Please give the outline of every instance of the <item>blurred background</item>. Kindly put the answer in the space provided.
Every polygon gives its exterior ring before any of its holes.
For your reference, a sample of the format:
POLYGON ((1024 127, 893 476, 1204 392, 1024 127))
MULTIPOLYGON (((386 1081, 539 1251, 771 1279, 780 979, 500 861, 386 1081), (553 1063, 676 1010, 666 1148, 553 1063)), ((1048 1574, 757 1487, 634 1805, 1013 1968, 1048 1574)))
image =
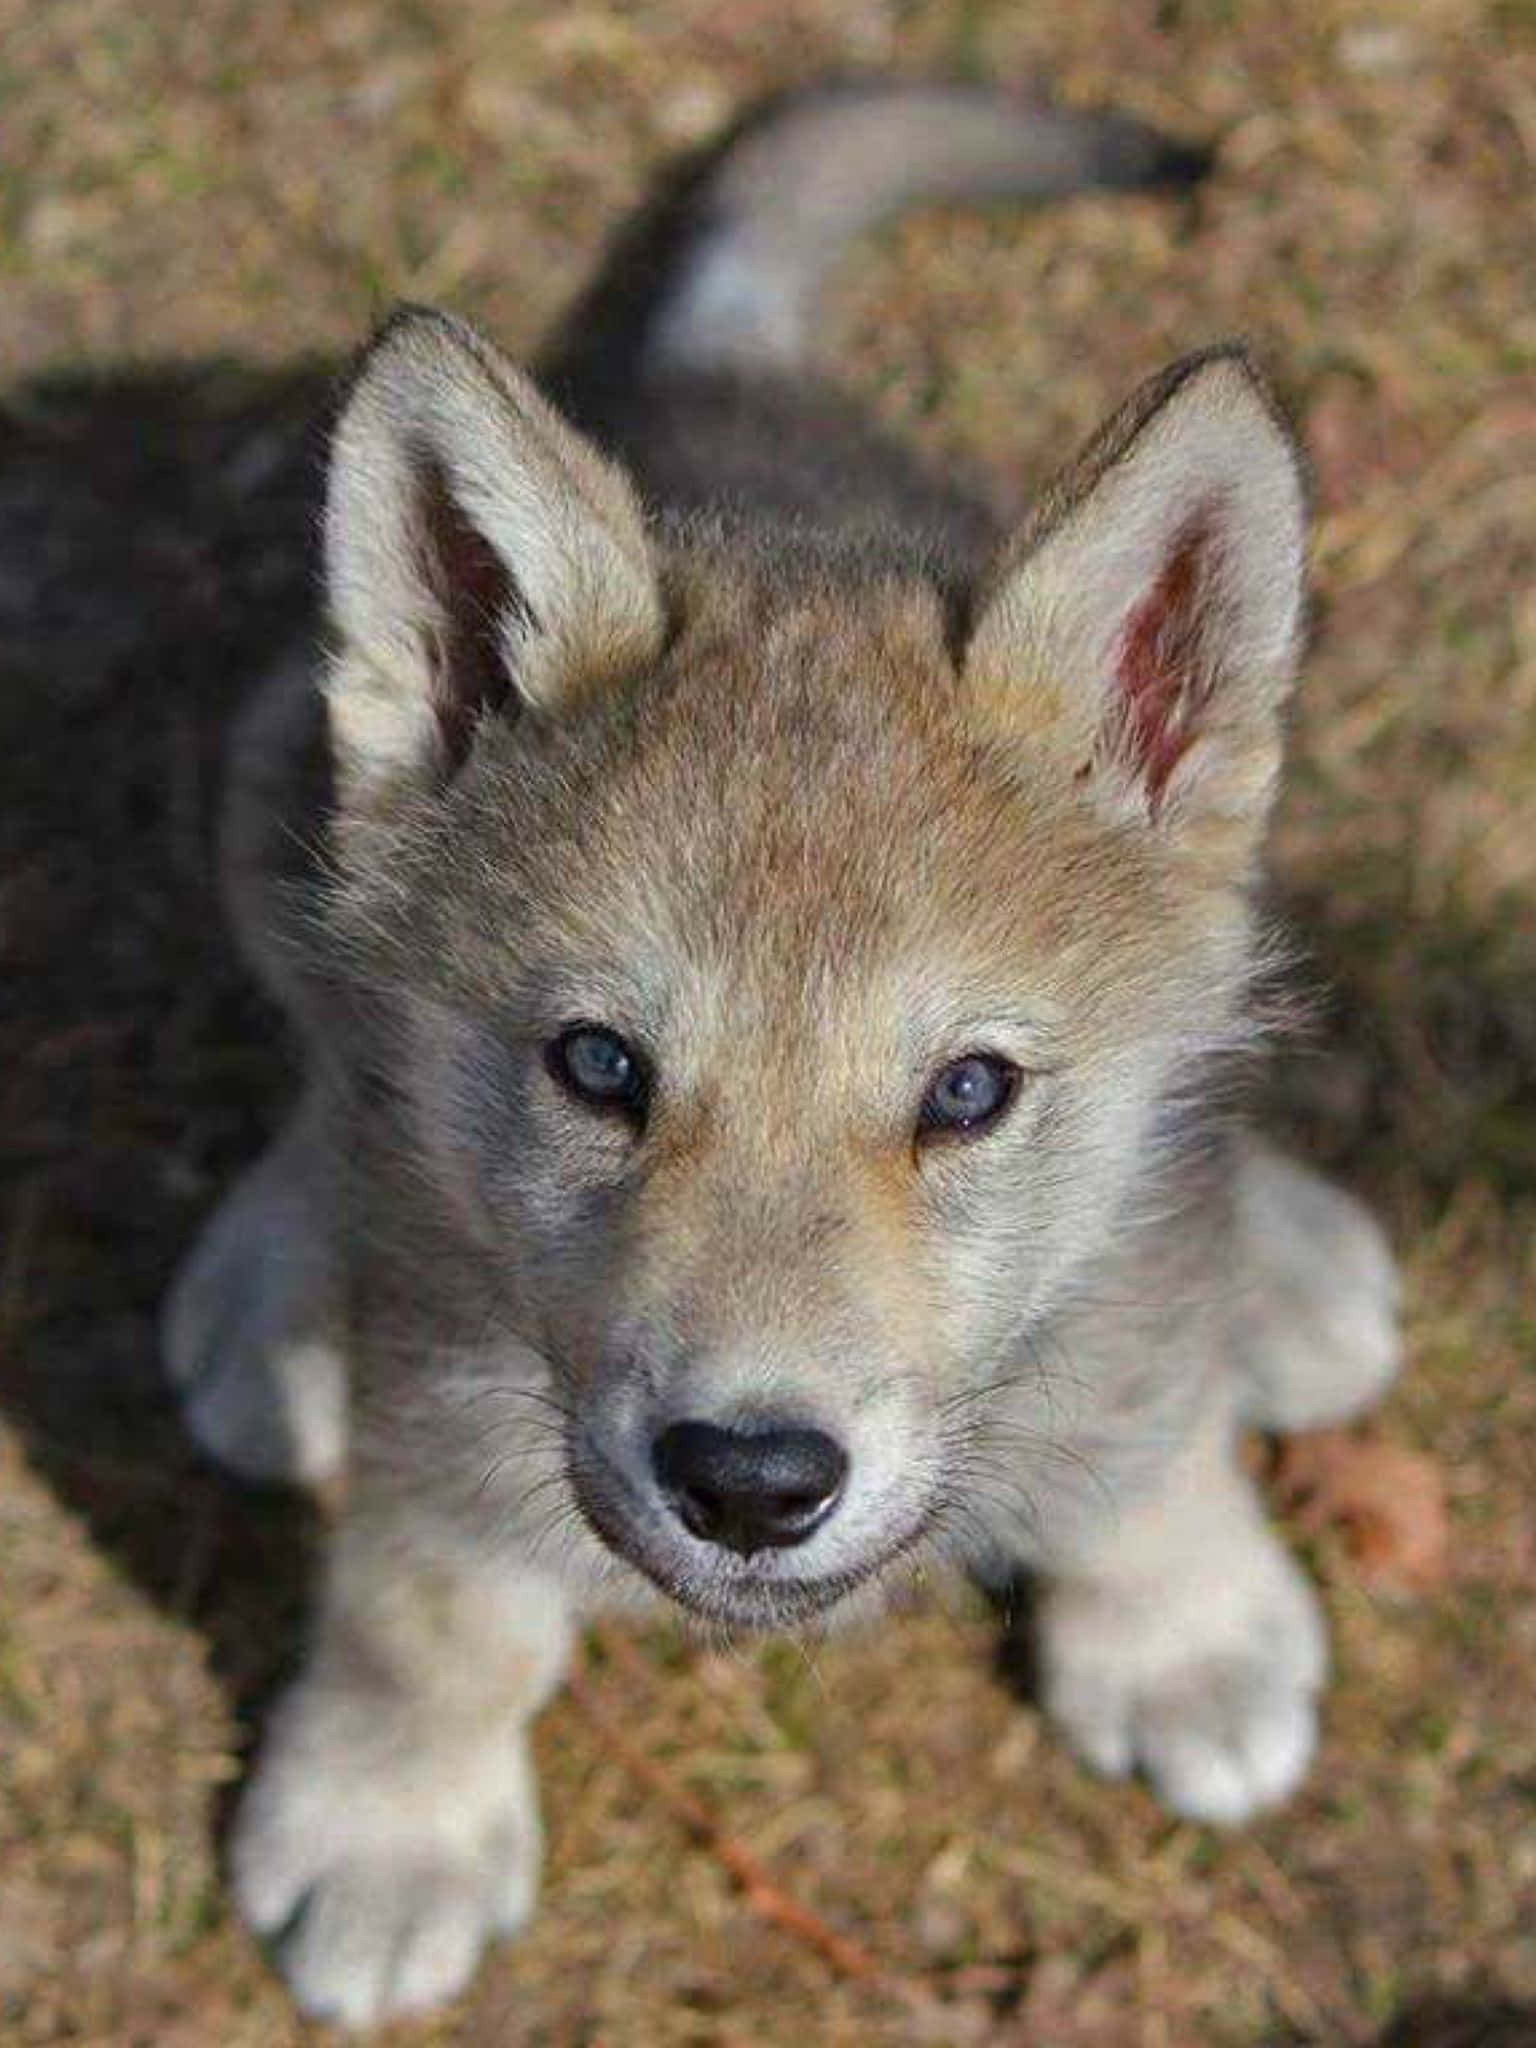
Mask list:
POLYGON ((1088 198, 1045 213, 929 214, 872 242, 842 278, 826 324, 826 365, 941 461, 983 466, 1016 504, 1113 402, 1166 357, 1232 332, 1255 341, 1297 415, 1316 470, 1315 637, 1274 849, 1278 897, 1305 944, 1318 1021, 1270 1089, 1270 1119, 1378 1203, 1405 1258, 1411 1368, 1348 1501, 1293 1512, 1336 1621, 1339 1670, 1319 1769, 1289 1811, 1230 1839, 1169 1821, 1140 1790, 1092 1784, 1015 1698, 981 1609, 937 1592, 877 1635, 714 1656, 659 1633, 590 1653, 583 1705, 559 1703, 540 1732, 552 1850, 544 1915, 449 2015, 391 2039, 472 2044, 1032 2043, 1051 2048, 1536 2043, 1536 18, 1529 0, 1072 0, 624 0, 546 8, 509 1, 0 0, 0 1252, 0 2041, 280 2048, 304 2033, 223 1903, 216 1836, 259 1705, 293 1649, 317 1511, 240 1493, 185 1448, 156 1377, 153 1311, 173 1259, 217 1191, 269 1128, 290 1079, 278 1030, 230 959, 209 877, 219 749, 230 705, 308 613, 322 408, 334 369, 396 297, 443 301, 528 351, 660 164, 766 88, 852 66, 993 76, 1131 110, 1221 150, 1211 183, 1190 202, 1088 198), (603 1735, 593 1700, 826 1925, 863 1943, 880 1974, 860 1980, 763 1917, 603 1735), (1449 1542, 1415 1544, 1443 1496, 1449 1542))

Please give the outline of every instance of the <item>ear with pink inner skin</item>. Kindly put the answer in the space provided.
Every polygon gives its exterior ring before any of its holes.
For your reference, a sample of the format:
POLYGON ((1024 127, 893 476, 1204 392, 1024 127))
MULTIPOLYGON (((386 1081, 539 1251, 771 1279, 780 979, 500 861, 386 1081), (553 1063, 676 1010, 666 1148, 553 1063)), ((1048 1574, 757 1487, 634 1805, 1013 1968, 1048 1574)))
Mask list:
POLYGON ((1116 820, 1135 821, 1195 858, 1242 869, 1251 859, 1270 807, 1279 764, 1282 708, 1293 678, 1303 613, 1305 494, 1295 446, 1263 384, 1243 353, 1233 348, 1186 360, 1146 385, 1109 421, 995 565, 979 604, 964 666, 974 704, 1032 750, 1043 749, 1087 799, 1116 820))
POLYGON ((526 376, 464 322, 426 309, 406 309, 389 321, 360 362, 333 436, 325 520, 325 582, 335 648, 324 679, 343 818, 382 818, 406 792, 440 783, 458 770, 484 720, 531 710, 549 713, 582 690, 623 679, 653 660, 664 634, 663 607, 642 514, 627 478, 557 414, 526 376))

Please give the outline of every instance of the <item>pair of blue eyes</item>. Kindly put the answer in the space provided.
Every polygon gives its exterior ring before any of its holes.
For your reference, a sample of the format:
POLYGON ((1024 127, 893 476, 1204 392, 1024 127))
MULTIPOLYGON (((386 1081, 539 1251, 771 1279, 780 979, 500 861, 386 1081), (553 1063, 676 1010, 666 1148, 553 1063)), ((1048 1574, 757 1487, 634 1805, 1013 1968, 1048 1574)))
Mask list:
MULTIPOLYGON (((594 1110, 617 1111, 638 1123, 644 1119, 650 1092, 650 1074, 645 1060, 618 1034, 602 1026, 579 1023, 560 1033, 546 1048, 546 1063, 553 1078, 574 1098, 594 1110)), ((976 1050, 946 1064, 932 1079, 922 1099, 917 1122, 918 1138, 942 1135, 972 1136, 991 1128, 1006 1114, 1017 1096, 1021 1075, 1014 1063, 995 1053, 976 1050)))

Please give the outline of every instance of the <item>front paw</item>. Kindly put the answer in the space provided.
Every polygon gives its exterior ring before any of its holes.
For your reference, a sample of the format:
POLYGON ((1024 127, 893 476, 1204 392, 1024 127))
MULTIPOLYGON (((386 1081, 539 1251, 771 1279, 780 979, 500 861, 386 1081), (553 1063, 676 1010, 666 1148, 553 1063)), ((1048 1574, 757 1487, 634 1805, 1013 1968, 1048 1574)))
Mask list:
POLYGON ((276 1942, 279 1965, 300 2008, 311 2017, 361 2027, 441 2004, 465 1987, 489 1938, 522 1925, 533 1910, 541 1851, 536 1796, 520 1730, 502 1727, 492 1735, 390 1726, 387 1707, 330 1696, 315 1682, 302 1682, 283 1705, 238 1816, 231 1848, 233 1890, 242 1917, 255 1933, 276 1942))
POLYGON ((1317 1742, 1317 1697, 1326 1669, 1325 1637, 1315 1593, 1277 1542, 1266 1536, 1254 1549, 1212 1564, 1198 1582, 1166 1589, 1074 1584, 1053 1587, 1043 1602, 1039 1625, 1043 1704, 1087 1762, 1107 1777, 1142 1772, 1164 1804, 1183 1817, 1231 1826, 1287 1798, 1305 1775, 1317 1742))

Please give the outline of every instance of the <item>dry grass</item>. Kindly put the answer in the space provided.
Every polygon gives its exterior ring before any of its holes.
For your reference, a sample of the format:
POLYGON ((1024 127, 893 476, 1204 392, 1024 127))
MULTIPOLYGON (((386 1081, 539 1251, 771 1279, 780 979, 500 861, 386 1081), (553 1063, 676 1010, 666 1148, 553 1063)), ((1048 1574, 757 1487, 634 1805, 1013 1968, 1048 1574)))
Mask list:
POLYGON ((582 277, 599 238, 657 161, 763 85, 848 62, 1033 74, 1224 140, 1221 170, 1194 212, 1088 201, 1049 215, 920 220, 865 254, 841 294, 843 373, 944 458, 1004 460, 1017 488, 1158 358, 1234 329, 1259 340, 1296 405, 1317 466, 1319 625, 1276 851, 1281 891, 1337 993, 1313 1048, 1281 1076, 1276 1115, 1384 1207, 1406 1257, 1413 1369, 1389 1426, 1444 1461, 1456 1530, 1450 1584, 1409 1606, 1370 1596, 1322 1542, 1341 1665, 1320 1770, 1291 1811, 1231 1840, 1168 1822, 1142 1794, 1089 1783, 994 1677, 991 1623, 942 1600, 865 1639, 704 1659, 661 1637, 592 1675, 593 1694, 822 1916, 943 2002, 896 2003, 763 1922, 568 1703, 540 1731, 554 1846, 545 1914, 527 1941, 496 1956, 461 2009, 401 2043, 769 2044, 980 2041, 1053 2047, 1536 2041, 1536 387, 1536 23, 1527 1, 1087 1, 1056 10, 965 0, 635 0, 547 9, 495 0, 401 0, 301 9, 291 0, 0 0, 0 617, 0 939, 6 951, 0 1125, 8 1155, 0 1327, 0 2029, 5 2043, 279 2048, 304 2033, 224 1909, 213 1844, 252 1709, 290 1649, 312 1526, 285 1502, 252 1503, 189 1458, 154 1380, 152 1307, 178 1243, 272 1115, 283 1063, 220 938, 206 880, 218 734, 233 696, 303 603, 318 380, 295 364, 336 358, 395 295, 447 298, 525 348, 582 277))

